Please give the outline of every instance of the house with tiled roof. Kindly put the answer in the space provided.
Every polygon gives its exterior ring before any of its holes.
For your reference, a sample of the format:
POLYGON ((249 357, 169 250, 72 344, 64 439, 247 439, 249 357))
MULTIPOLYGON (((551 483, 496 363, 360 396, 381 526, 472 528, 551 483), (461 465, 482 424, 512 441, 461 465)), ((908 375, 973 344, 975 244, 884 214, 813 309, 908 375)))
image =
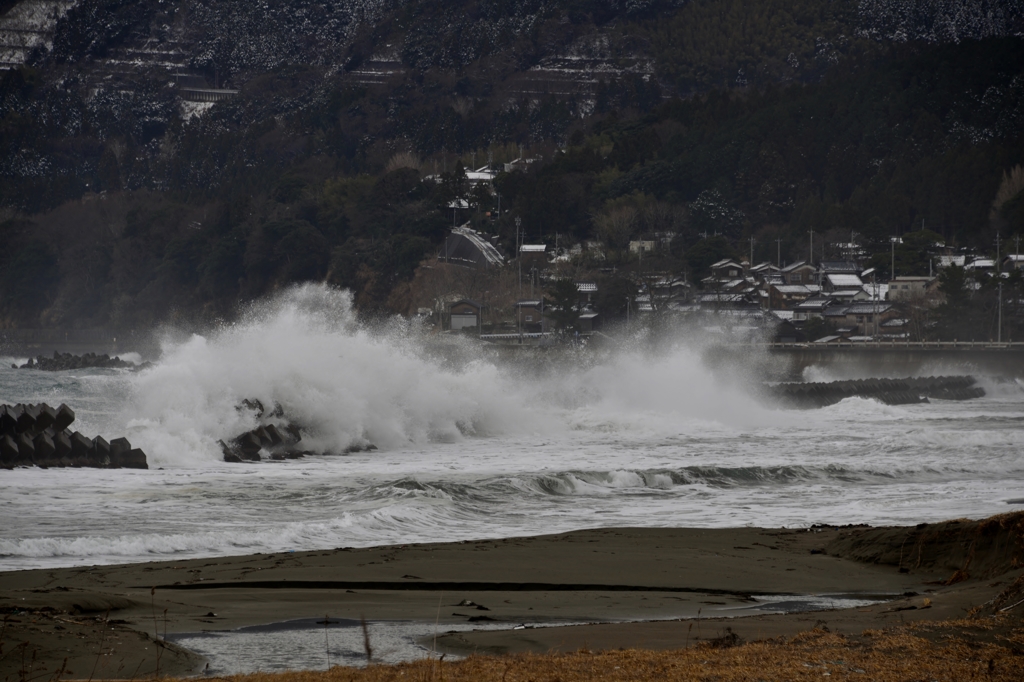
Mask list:
POLYGON ((781 274, 786 284, 817 284, 817 270, 814 265, 803 261, 799 261, 781 269, 781 274))

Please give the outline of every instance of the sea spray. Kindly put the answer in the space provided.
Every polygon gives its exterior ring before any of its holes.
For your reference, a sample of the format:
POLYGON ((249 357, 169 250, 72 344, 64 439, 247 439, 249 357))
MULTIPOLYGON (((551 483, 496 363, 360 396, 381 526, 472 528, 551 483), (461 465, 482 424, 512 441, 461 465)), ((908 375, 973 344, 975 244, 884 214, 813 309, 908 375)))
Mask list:
POLYGON ((156 367, 138 374, 126 416, 132 440, 144 448, 156 466, 199 464, 220 459, 219 439, 226 441, 257 426, 252 411, 237 409, 242 400, 255 398, 268 406, 279 405, 288 419, 304 428, 302 447, 316 452, 341 453, 354 446, 370 444, 387 449, 520 432, 553 432, 575 428, 656 429, 678 434, 680 420, 752 428, 786 419, 758 403, 729 377, 712 375, 690 343, 658 343, 600 354, 558 350, 524 355, 518 362, 498 363, 488 358, 480 345, 453 335, 442 342, 398 318, 371 327, 358 321, 349 293, 322 285, 308 284, 287 289, 270 300, 254 305, 237 323, 204 335, 164 344, 163 357, 156 367))
POLYGON ((303 427, 303 447, 319 452, 342 452, 354 445, 373 444, 382 448, 396 448, 429 441, 454 442, 468 435, 485 436, 523 423, 543 424, 543 416, 527 412, 525 396, 492 363, 472 358, 457 368, 442 368, 436 358, 427 357, 420 336, 406 325, 390 324, 377 331, 357 322, 349 293, 318 285, 292 287, 271 300, 253 307, 239 322, 207 336, 196 335, 182 343, 165 345, 161 361, 152 369, 141 373, 135 382, 129 428, 157 464, 186 464, 219 459, 218 443, 256 426, 252 412, 236 409, 243 399, 256 398, 266 405, 280 405, 287 417, 303 427))

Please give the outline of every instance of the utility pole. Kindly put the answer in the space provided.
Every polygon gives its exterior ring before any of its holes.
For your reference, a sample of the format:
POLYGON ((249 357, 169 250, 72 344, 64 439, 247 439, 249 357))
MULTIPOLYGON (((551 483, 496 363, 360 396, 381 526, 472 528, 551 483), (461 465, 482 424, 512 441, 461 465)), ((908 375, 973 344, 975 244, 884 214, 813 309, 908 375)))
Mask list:
POLYGON ((1003 281, 1000 263, 1000 236, 997 231, 996 240, 997 251, 996 254, 996 275, 998 278, 998 303, 997 307, 998 311, 997 322, 997 343, 1001 343, 1002 311, 1002 287, 1003 281))
POLYGON ((874 329, 873 334, 874 340, 877 344, 878 338, 878 289, 876 279, 876 272, 872 271, 872 277, 873 295, 872 299, 873 303, 873 327, 874 329))
POLYGON ((895 245, 897 237, 893 237, 891 240, 891 250, 892 254, 891 257, 891 261, 890 282, 895 278, 895 245))
POLYGON ((522 300, 522 244, 519 243, 519 226, 522 225, 522 218, 516 215, 515 224, 516 263, 519 267, 519 299, 522 300))
POLYGON ((749 262, 751 269, 754 264, 754 245, 755 241, 754 237, 750 237, 750 258, 749 262))
POLYGON ((813 237, 814 231, 812 228, 809 232, 810 237, 809 260, 809 264, 813 266, 813 237))
POLYGON ((777 242, 777 267, 781 270, 781 238, 777 238, 775 241, 777 242))
POLYGON ((642 283, 642 257, 644 249, 644 243, 642 233, 640 236, 638 254, 638 274, 642 283))
POLYGON ((520 235, 521 217, 517 216, 515 220, 516 228, 517 257, 518 279, 518 290, 517 317, 517 322, 520 345, 522 342, 522 283, 521 279, 522 271, 522 247, 520 243, 520 235))

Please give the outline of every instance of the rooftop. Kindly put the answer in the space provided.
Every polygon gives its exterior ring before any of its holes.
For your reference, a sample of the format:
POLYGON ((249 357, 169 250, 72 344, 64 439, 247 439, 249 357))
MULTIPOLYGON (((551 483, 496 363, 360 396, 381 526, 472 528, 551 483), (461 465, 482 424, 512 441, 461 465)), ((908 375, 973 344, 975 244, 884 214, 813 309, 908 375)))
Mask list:
POLYGON ((822 272, 829 273, 857 273, 859 269, 855 262, 843 261, 823 261, 820 265, 822 272))
POLYGON ((837 287, 843 287, 860 288, 863 283, 857 274, 840 274, 830 273, 825 275, 831 285, 837 287))
POLYGON ((858 315, 871 314, 881 314, 891 309, 892 305, 886 303, 876 302, 865 302, 861 303, 855 303, 845 308, 846 314, 854 314, 858 315))
POLYGON ((823 310, 831 304, 831 300, 827 298, 811 298, 802 302, 795 307, 796 310, 823 310))
POLYGON ((799 284, 794 284, 790 285, 784 284, 778 284, 773 286, 777 291, 783 294, 808 294, 812 293, 812 289, 811 289, 805 285, 799 284))

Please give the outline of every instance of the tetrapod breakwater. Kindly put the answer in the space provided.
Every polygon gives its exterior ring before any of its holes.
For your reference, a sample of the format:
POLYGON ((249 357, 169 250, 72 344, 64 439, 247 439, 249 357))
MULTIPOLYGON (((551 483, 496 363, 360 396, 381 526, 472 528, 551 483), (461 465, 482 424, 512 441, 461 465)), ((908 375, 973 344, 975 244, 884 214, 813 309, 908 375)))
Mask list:
POLYGON ((133 448, 127 438, 121 437, 108 441, 100 435, 90 438, 77 431, 68 429, 75 419, 75 412, 63 403, 57 408, 41 403, 35 404, 0 405, 0 467, 7 469, 22 466, 34 466, 42 468, 59 467, 122 468, 148 469, 146 455, 141 449, 133 448))
POLYGON ((766 386, 767 393, 780 403, 789 407, 804 408, 819 408, 837 403, 846 398, 853 397, 872 398, 889 405, 900 405, 927 402, 931 399, 952 400, 968 400, 983 397, 986 390, 976 385, 977 381, 974 376, 933 376, 901 379, 865 379, 824 382, 781 383, 766 386))

